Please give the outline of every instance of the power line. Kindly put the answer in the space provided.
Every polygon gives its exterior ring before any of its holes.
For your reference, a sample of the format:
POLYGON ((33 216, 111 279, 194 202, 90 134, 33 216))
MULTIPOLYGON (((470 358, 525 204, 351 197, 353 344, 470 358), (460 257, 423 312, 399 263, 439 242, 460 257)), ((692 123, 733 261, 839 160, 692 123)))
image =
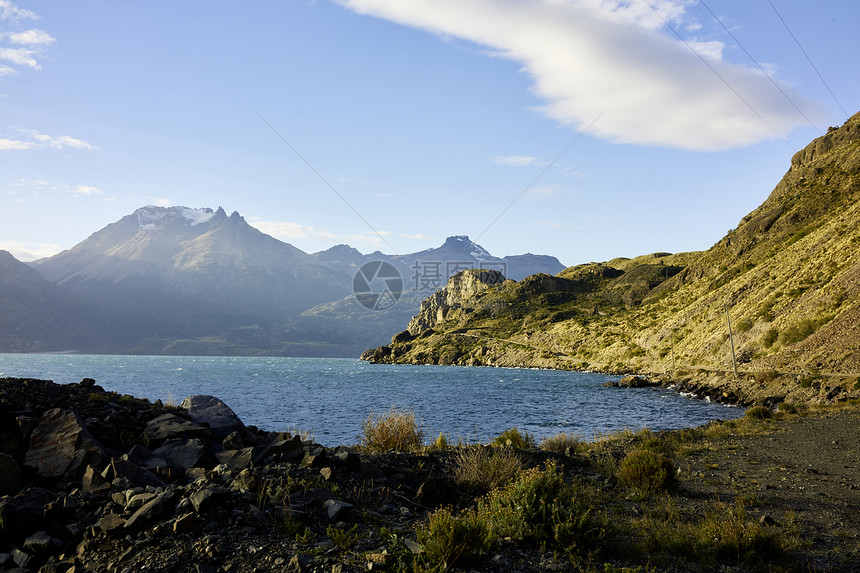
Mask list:
POLYGON ((782 23, 805 57, 824 85, 847 119, 849 115, 845 109, 836 97, 828 84, 798 40, 771 0, 767 0, 774 12, 782 23))
POLYGON ((388 247, 393 249, 384 236, 371 225, 353 206, 338 190, 327 181, 317 169, 300 154, 298 150, 285 139, 272 124, 267 121, 257 110, 253 110, 258 116, 275 134, 279 138, 307 165, 326 186, 339 197, 344 204, 348 207, 366 224, 368 228, 376 234, 388 247))
POLYGON ((589 131, 606 112, 608 107, 599 114, 581 131, 577 135, 522 191, 519 195, 512 200, 484 229, 481 233, 476 236, 475 240, 479 240, 507 211, 541 179, 546 172, 556 164, 579 139, 589 131))
POLYGON ((695 48, 681 36, 679 32, 666 20, 648 0, 642 0, 678 38, 682 42, 722 81, 727 88, 731 91, 766 125, 790 148, 794 151, 798 151, 787 139, 738 92, 695 48))
POLYGON ((785 98, 819 135, 823 134, 803 112, 782 88, 758 61, 754 58, 716 14, 715 14, 704 0, 700 0, 700 2, 712 16, 722 27, 732 39, 744 52, 750 59, 770 81, 785 98))

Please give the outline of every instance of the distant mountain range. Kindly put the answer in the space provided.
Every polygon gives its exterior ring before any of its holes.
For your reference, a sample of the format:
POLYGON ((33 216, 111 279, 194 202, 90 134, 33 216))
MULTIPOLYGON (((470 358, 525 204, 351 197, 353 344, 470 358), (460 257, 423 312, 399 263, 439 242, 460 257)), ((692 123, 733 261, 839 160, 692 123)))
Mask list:
MULTIPOLYGON (((24 265, 6 252, 0 252, 0 351, 71 351, 121 353, 334 356, 356 356, 366 347, 386 342, 417 310, 418 303, 463 268, 493 268, 519 279, 536 272, 558 273, 565 267, 554 257, 528 254, 498 259, 464 236, 449 238, 441 247, 407 255, 363 254, 348 245, 339 245, 312 255, 257 230, 235 212, 228 216, 223 209, 147 206, 102 229, 67 251, 24 265), (368 309, 354 295, 356 274, 369 262, 374 269, 385 262, 399 278, 395 291, 386 294, 394 304, 368 309)), ((392 284, 369 277, 361 288, 370 291, 392 284)))

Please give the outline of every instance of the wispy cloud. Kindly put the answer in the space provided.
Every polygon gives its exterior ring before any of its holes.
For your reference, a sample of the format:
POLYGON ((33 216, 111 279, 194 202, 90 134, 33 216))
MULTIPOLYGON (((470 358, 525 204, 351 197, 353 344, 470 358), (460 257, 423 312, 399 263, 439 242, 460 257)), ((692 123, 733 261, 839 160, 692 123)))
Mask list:
POLYGON ((73 185, 58 183, 52 183, 48 181, 39 179, 22 179, 18 181, 4 186, 0 188, 5 194, 17 197, 19 200, 23 201, 30 197, 34 197, 47 193, 58 193, 76 198, 93 197, 98 197, 110 202, 114 201, 113 197, 108 196, 103 190, 97 187, 89 185, 73 185))
POLYGON ((72 188, 71 191, 75 196, 87 196, 104 195, 104 192, 100 189, 96 187, 84 185, 77 185, 72 188))
POLYGON ((20 68, 28 68, 34 70, 41 70, 41 61, 47 48, 57 40, 44 30, 30 27, 25 24, 40 17, 30 10, 22 9, 9 0, 0 0, 0 61, 7 62, 12 66, 0 66, 0 77, 14 74, 20 68))
POLYGON ((23 19, 36 20, 40 18, 36 14, 29 10, 20 8, 9 0, 0 0, 0 20, 13 22, 17 22, 23 19))
POLYGON ((285 242, 312 242, 317 243, 322 242, 327 245, 331 246, 342 243, 347 243, 354 247, 368 247, 377 248, 383 246, 383 241, 379 235, 388 236, 394 234, 389 231, 358 233, 337 233, 330 230, 292 222, 278 221, 267 221, 255 218, 249 218, 249 224, 263 232, 285 242))
MULTIPOLYGON (((723 60, 723 43, 706 38, 689 38, 686 45, 666 30, 665 21, 680 30, 695 30, 699 24, 685 12, 690 0, 650 0, 659 15, 646 2, 619 0, 387 0, 337 0, 342 5, 358 13, 374 16, 448 37, 454 37, 488 47, 492 55, 516 61, 533 82, 533 93, 545 102, 538 111, 579 131, 606 110, 600 120, 590 129, 588 134, 621 143, 703 150, 720 150, 749 145, 775 136, 774 129, 783 134, 806 122, 760 71, 723 60), (756 112, 766 119, 770 126, 756 116, 756 112)), ((792 99, 815 116, 817 106, 795 94, 792 99)))
POLYGON ((4 138, 0 139, 0 151, 21 151, 43 149, 55 149, 60 150, 68 148, 82 150, 93 150, 97 148, 86 141, 66 135, 54 136, 43 134, 35 130, 18 129, 17 131, 24 136, 19 139, 14 139, 4 138))
POLYGON ((61 245, 50 243, 27 243, 15 241, 0 241, 0 250, 5 250, 11 253, 14 257, 20 261, 25 262, 51 256, 58 253, 63 250, 61 245))
POLYGON ((518 167, 529 166, 545 166, 549 164, 548 162, 529 156, 494 156, 492 159, 493 162, 501 165, 518 167))

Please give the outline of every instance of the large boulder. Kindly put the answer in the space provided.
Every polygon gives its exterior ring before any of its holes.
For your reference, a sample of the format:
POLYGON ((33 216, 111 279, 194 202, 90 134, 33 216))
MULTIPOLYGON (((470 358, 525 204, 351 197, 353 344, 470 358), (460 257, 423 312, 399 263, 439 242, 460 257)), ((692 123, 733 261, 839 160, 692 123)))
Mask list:
POLYGON ((207 452, 207 443, 199 439, 190 439, 174 438, 166 441, 159 447, 154 450, 151 457, 145 462, 145 466, 150 467, 158 467, 168 465, 178 466, 184 470, 198 466, 203 459, 207 452))
POLYGON ((56 408, 47 411, 43 414, 38 425, 33 431, 30 437, 30 447, 25 458, 25 465, 34 468, 40 476, 50 478, 68 477, 69 478, 79 478, 87 464, 97 465, 106 458, 103 448, 90 433, 81 419, 74 411, 56 408))
POLYGON ((212 435, 210 429, 195 423, 175 414, 167 413, 150 420, 141 435, 142 440, 147 447, 153 449, 158 447, 169 439, 179 438, 208 440, 212 435))
POLYGON ((188 396, 179 406, 186 410, 191 420, 200 425, 208 425, 214 437, 221 441, 234 431, 245 434, 245 425, 228 405, 214 396, 202 395, 188 396))

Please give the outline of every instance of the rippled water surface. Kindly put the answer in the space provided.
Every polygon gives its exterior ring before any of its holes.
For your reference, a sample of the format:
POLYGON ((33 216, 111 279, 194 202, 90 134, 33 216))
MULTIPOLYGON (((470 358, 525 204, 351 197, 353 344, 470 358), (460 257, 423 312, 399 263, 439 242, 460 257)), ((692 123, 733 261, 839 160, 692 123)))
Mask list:
POLYGON ((565 430, 593 439, 594 434, 628 428, 672 429, 699 425, 713 419, 738 418, 743 410, 701 401, 660 389, 631 389, 603 388, 605 381, 619 378, 601 374, 540 370, 438 366, 373 365, 353 359, 125 356, 34 354, 0 354, 0 376, 49 379, 59 383, 73 383, 89 376, 107 390, 178 403, 187 395, 212 394, 226 402, 246 423, 270 430, 309 430, 324 446, 358 443, 362 424, 370 412, 381 413, 392 407, 411 408, 422 421, 429 436, 443 431, 453 440, 485 441, 514 426, 540 439, 565 430))

